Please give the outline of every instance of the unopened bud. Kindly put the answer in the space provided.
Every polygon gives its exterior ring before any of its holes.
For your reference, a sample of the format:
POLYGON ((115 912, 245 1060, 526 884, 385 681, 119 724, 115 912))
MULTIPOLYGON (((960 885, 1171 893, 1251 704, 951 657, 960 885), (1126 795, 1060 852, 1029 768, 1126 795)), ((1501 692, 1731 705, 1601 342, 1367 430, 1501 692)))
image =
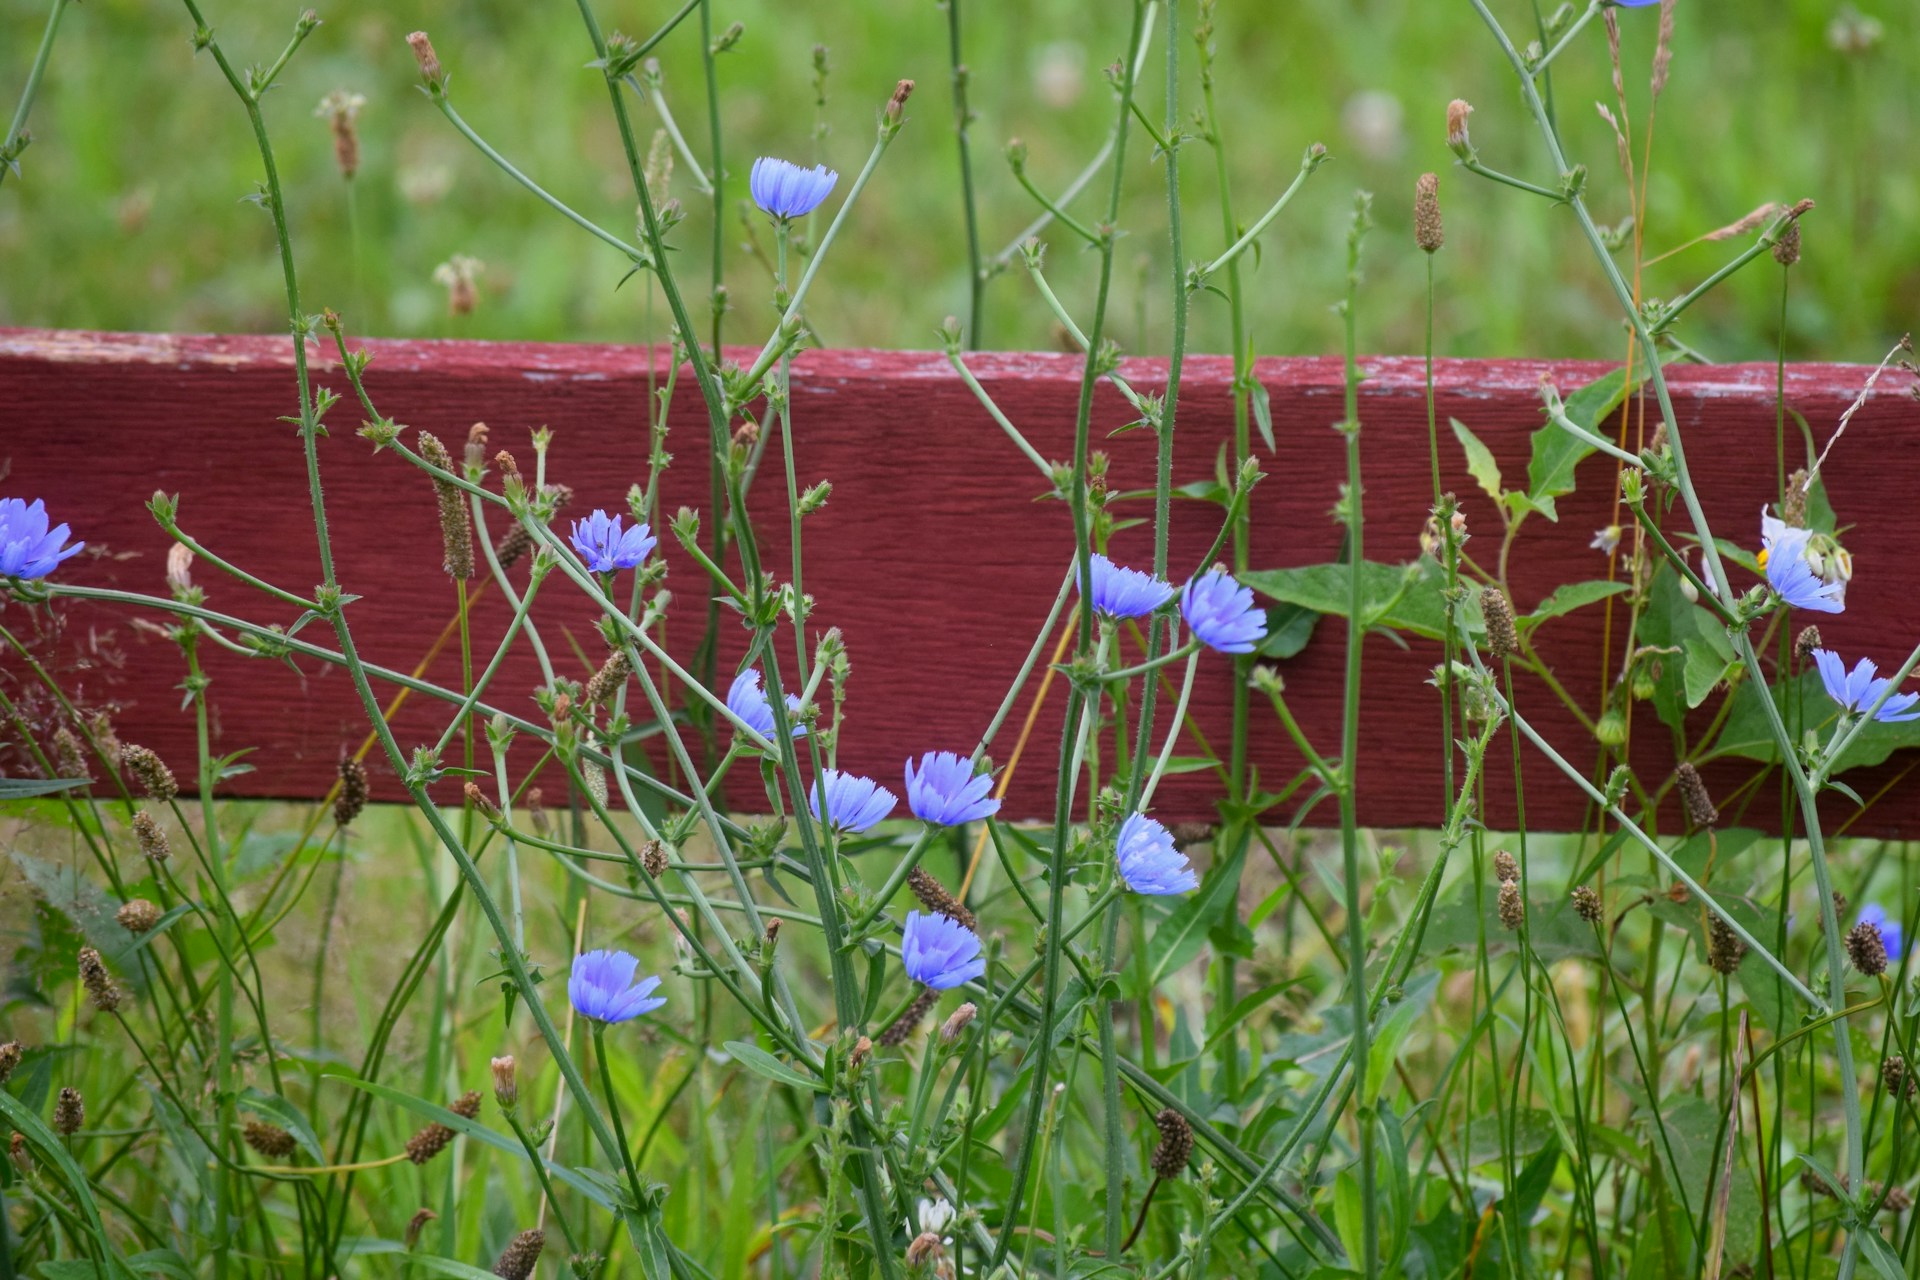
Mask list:
POLYGON ((940 1036, 943 1042, 950 1044, 957 1041, 977 1015, 977 1006, 970 1001, 962 1004, 945 1020, 940 1029, 940 1036))
POLYGON ((416 58, 423 81, 436 93, 444 86, 444 72, 427 33, 423 31, 416 31, 409 34, 406 39, 416 58))
POLYGON ((511 1055, 503 1055, 490 1059, 494 1095, 499 1106, 504 1110, 512 1110, 517 1102, 517 1082, 516 1059, 511 1055))
POLYGON ((1467 117, 1473 112, 1473 107, 1463 99, 1454 99, 1447 105, 1447 129, 1446 144, 1460 159, 1467 160, 1474 158, 1474 151, 1471 143, 1467 117))

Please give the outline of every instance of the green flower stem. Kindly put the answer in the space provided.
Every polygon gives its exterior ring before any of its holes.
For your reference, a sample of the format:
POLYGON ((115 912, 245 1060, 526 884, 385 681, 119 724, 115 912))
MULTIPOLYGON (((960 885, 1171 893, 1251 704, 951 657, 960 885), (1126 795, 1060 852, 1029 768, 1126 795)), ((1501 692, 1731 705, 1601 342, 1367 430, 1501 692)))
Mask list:
POLYGON ((957 348, 950 348, 947 353, 948 359, 965 384, 1020 451, 1051 483, 1053 479, 1053 467, 1027 440, 1024 435, 1000 409, 966 365, 957 348))
POLYGON ((1628 502, 1628 508, 1656 548, 1668 562, 1697 591, 1701 602, 1726 626, 1736 626, 1737 620, 1710 585, 1706 583, 1667 539, 1657 523, 1646 510, 1643 502, 1628 502))
POLYGON ((847 926, 849 934, 857 937, 881 914, 914 869, 918 866, 936 828, 929 824, 923 824, 922 828, 907 851, 899 860, 885 882, 875 895, 871 907, 847 926))
POLYGON ((1566 201, 1566 193, 1537 185, 1494 170, 1475 159, 1463 159, 1459 162, 1461 167, 1482 177, 1524 192, 1545 198, 1557 204, 1566 201))
POLYGON ((540 1182, 545 1199, 552 1209, 570 1254, 581 1253, 581 1248, 565 1213, 559 1204, 551 1179, 547 1162, 514 1108, 503 1108, 503 1114, 527 1155, 529 1163, 540 1182))
POLYGON ((1531 74, 1537 76, 1543 74, 1560 53, 1567 47, 1604 7, 1603 0, 1589 0, 1588 5, 1557 42, 1529 67, 1531 74))
POLYGON ((211 551, 182 531, 172 519, 156 519, 164 533, 188 548, 192 553, 232 577, 293 607, 310 611, 317 607, 315 601, 284 590, 238 567, 211 551))
POLYGON ((1065 227, 1090 245, 1097 246, 1100 240, 1099 236, 1075 219, 1062 208, 1047 198, 1033 183, 1026 173, 1024 163, 1015 163, 1011 167, 1017 182, 1044 210, 1048 219, 1065 227))
POLYGON ((1071 567, 1063 579, 1054 601, 1019 671, 971 756, 971 760, 977 764, 1011 713, 1021 692, 1030 678, 1058 624, 1074 581, 1071 567))
MULTIPOLYGON (((1353 1023, 1353 1053, 1357 1072, 1370 1061, 1370 1021, 1366 977, 1367 939, 1362 907, 1357 806, 1357 776, 1359 761, 1359 712, 1362 666, 1364 582, 1362 482, 1359 445, 1361 427, 1358 408, 1357 301, 1361 241, 1367 227, 1365 198, 1357 205, 1349 238, 1348 287, 1343 313, 1346 343, 1345 420, 1341 426, 1347 456, 1346 547, 1349 559, 1345 676, 1339 803, 1348 954, 1348 982, 1353 1023)), ((1355 1115, 1359 1144, 1359 1187, 1362 1205, 1373 1206, 1376 1197, 1375 1134, 1372 1101, 1363 1099, 1355 1115)), ((1379 1275, 1379 1216, 1367 1211, 1363 1216, 1361 1268, 1369 1280, 1379 1275)))
MULTIPOLYGON (((1167 728, 1162 748, 1142 788, 1137 806, 1142 812, 1149 808, 1155 791, 1170 763, 1173 748, 1185 719, 1196 672, 1201 655, 1197 646, 1188 658, 1174 714, 1167 728)), ((1143 717, 1143 727, 1148 720, 1143 717)))
MULTIPOLYGON (((485 503, 469 495, 469 504, 479 547, 495 586, 517 614, 521 613, 521 596, 511 583, 490 539, 485 518, 485 503)), ((555 686, 555 674, 545 645, 535 624, 528 618, 521 625, 541 669, 544 687, 550 689, 555 686)))
POLYGON ((28 73, 28 77, 6 134, 0 143, 0 173, 0 185, 4 184, 12 163, 26 144, 25 126, 48 62, 65 11, 71 0, 54 0, 49 9, 48 19, 28 73))
MULTIPOLYGON (((1190 639, 1184 644, 1158 657, 1134 666, 1101 673, 1099 678, 1103 684, 1118 684, 1171 665, 1188 658, 1197 657, 1203 646, 1198 637, 1190 639)), ((1165 615, 1157 613, 1153 619, 1156 632, 1165 625, 1165 615)), ((1151 705, 1143 701, 1143 708, 1151 705)))
POLYGON ((1660 324, 1651 331, 1657 335, 1661 333, 1688 308, 1726 279, 1777 244, 1781 235, 1799 220, 1800 212, 1790 209, 1774 220, 1754 243, 1679 299, 1667 305, 1660 324))
MULTIPOLYGON (((435 104, 453 127, 489 160, 538 199, 578 227, 620 252, 635 265, 650 265, 648 255, 574 210, 542 187, 497 151, 469 126, 456 110, 444 90, 433 95, 435 104)), ((690 0, 689 8, 700 0, 690 0)))
MULTIPOLYGON (((696 191, 701 195, 711 197, 715 194, 715 184, 689 146, 674 117, 670 107, 657 83, 651 80, 644 84, 628 73, 621 81, 654 110, 681 161, 690 171, 696 191)), ((699 0, 703 8, 706 0, 699 0)))
POLYGON ((590 1019, 593 1032, 594 1052, 599 1070, 608 1113, 611 1118, 614 1137, 619 1149, 620 1162, 626 1176, 633 1205, 637 1207, 645 1203, 646 1199, 626 1136, 621 1112, 612 1081, 609 1057, 605 1049, 605 1033, 608 1023, 590 1019))
POLYGON ((987 274, 982 258, 978 221, 978 213, 971 161, 969 127, 973 119, 967 96, 969 73, 963 59, 961 0, 942 0, 947 13, 949 65, 969 269, 969 298, 966 346, 978 350, 984 343, 983 295, 987 274))
POLYGON ((1202 279, 1233 263, 1246 251, 1289 204, 1324 157, 1316 158, 1315 153, 1310 150, 1294 179, 1265 213, 1220 255, 1196 269, 1202 279))
MULTIPOLYGON (((1079 328, 1063 305, 1046 279, 1037 255, 1030 255, 1025 259, 1028 272, 1056 320, 1082 350, 1091 354, 1094 349, 1088 338, 1079 328)), ((1117 371, 1109 371, 1105 375, 1107 381, 1114 386, 1137 412, 1146 413, 1146 406, 1143 399, 1117 371)))
POLYGON ((527 589, 514 606, 514 613, 486 667, 463 698, 459 707, 449 721, 434 749, 436 756, 444 753, 453 736, 462 726, 470 724, 471 713, 505 661, 516 638, 526 623, 528 613, 546 572, 537 563, 527 589))

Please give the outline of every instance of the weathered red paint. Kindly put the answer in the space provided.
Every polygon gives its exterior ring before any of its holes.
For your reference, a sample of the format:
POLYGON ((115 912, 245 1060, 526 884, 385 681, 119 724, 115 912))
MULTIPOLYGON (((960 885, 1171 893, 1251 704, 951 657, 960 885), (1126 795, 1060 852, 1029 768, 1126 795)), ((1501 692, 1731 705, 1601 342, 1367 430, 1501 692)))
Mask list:
MULTIPOLYGON (((800 482, 833 481, 832 501, 806 523, 806 588, 817 600, 814 624, 844 630, 854 668, 840 763, 897 786, 903 760, 926 749, 970 749, 1017 670, 1065 570, 1073 539, 1064 507, 1034 500, 1045 488, 937 353, 822 350, 799 358, 792 383, 800 482)), ((183 527, 251 571, 300 591, 319 580, 300 446, 281 416, 294 410, 289 340, 0 330, 0 453, 9 469, 3 492, 40 496, 101 554, 70 561, 64 579, 162 593, 166 541, 142 507, 155 489, 180 494, 183 527)), ((645 469, 650 352, 632 347, 375 341, 367 383, 382 413, 441 435, 456 453, 474 420, 490 423, 493 443, 529 461, 528 428, 554 429, 549 475, 578 489, 577 510, 617 506, 645 469)), ((361 417, 347 394, 320 449, 338 564, 359 646, 368 659, 410 669, 454 611, 426 480, 352 434, 361 417)), ((1829 644, 1892 662, 1920 636, 1920 592, 1905 512, 1920 464, 1920 407, 1890 378, 1859 414, 1826 469, 1857 565, 1846 616, 1819 619, 1829 644)), ((228 784, 233 795, 316 796, 330 784, 339 750, 363 737, 366 723, 341 671, 307 662, 301 670, 209 652, 217 751, 249 749, 254 770, 228 784)), ((1332 560, 1340 537, 1328 514, 1343 474, 1340 362, 1330 359, 1262 360, 1279 445, 1255 498, 1251 561, 1258 568, 1332 560)), ((1360 816, 1374 826, 1432 825, 1442 809, 1434 645, 1369 638, 1364 682, 1360 816)), ((1674 401, 1709 515, 1721 535, 1751 543, 1774 480, 1774 367, 1739 365, 1671 370, 1674 401)), ((1361 404, 1369 558, 1410 559, 1431 500, 1423 371, 1418 359, 1370 359, 1361 404)), ((1512 476, 1523 474, 1543 373, 1568 390, 1606 371, 1596 362, 1442 362, 1436 374, 1447 484, 1464 496, 1476 554, 1493 555, 1497 524, 1444 425, 1450 415, 1470 424, 1512 476)), ((119 702, 119 732, 184 765, 194 752, 175 651, 109 610, 77 609, 76 622, 111 629, 128 659, 123 670, 83 673, 89 696, 119 702)), ((1535 519, 1515 546, 1511 573, 1523 612, 1560 582, 1605 576, 1591 531, 1611 522, 1612 463, 1593 458, 1555 526, 1535 519)), ((974 356, 976 374, 1045 456, 1068 456, 1081 361, 1051 354, 974 356)), ((1176 482, 1208 477, 1232 428, 1227 360, 1189 358, 1179 400, 1176 482)), ((1291 706, 1324 754, 1337 752, 1342 650, 1337 622, 1283 668, 1291 706)), ((708 506, 704 415, 686 378, 674 404, 665 508, 708 506)), ((1549 623, 1542 642, 1562 680, 1592 705, 1600 694, 1601 608, 1549 623)), ((1823 439, 1865 379, 1855 366, 1799 365, 1787 369, 1787 398, 1823 439)), ((1147 431, 1109 435, 1131 415, 1105 386, 1095 401, 1095 442, 1111 454, 1114 491, 1151 487, 1153 440, 1147 431)), ((1051 811, 1059 693, 1018 770, 1006 812, 1024 818, 1051 811)), ((1525 758, 1528 823, 1542 829, 1578 828, 1587 816, 1581 795, 1530 749, 1525 758)), ((585 675, 571 643, 598 657, 590 616, 556 577, 538 610, 560 667, 585 675)), ((784 578, 789 559, 781 475, 770 466, 749 498, 770 566, 784 578)), ((671 643, 690 655, 707 594, 692 562, 664 537, 677 603, 671 643)), ((1225 750, 1231 666, 1212 654, 1203 660, 1193 704, 1209 741, 1225 750)), ((1263 783, 1277 788, 1301 762, 1257 700, 1249 753, 1263 783)), ((1537 684, 1522 681, 1520 704, 1575 761, 1591 762, 1592 744, 1537 684)), ((1217 507, 1181 501, 1173 520, 1175 571, 1190 572, 1216 532, 1217 507)), ((1167 818, 1208 818, 1223 789, 1210 774, 1170 777, 1156 803, 1167 818)), ((1920 780, 1899 781, 1854 830, 1920 833, 1920 780)), ((211 605, 257 619, 292 622, 292 612, 201 565, 211 605)), ((1666 731, 1645 708, 1636 717, 1636 769, 1654 783, 1670 768, 1666 731)), ((494 685, 494 702, 530 714, 535 666, 515 656, 494 685)), ((447 710, 415 700, 397 721, 403 744, 437 738, 447 710)), ((476 607, 475 645, 484 660, 506 617, 496 593, 476 607)), ((1489 822, 1514 819, 1505 767, 1488 780, 1489 822)), ((1150 533, 1138 526, 1116 536, 1116 559, 1147 562, 1150 533)), ((1851 780, 1869 796, 1911 763, 1899 758, 1851 780)), ((335 359, 316 345, 311 358, 319 383, 348 393, 335 359)), ((1123 370, 1136 387, 1158 390, 1165 364, 1141 359, 1123 370)), ((1752 771, 1732 764, 1708 774, 1725 791, 1752 771)), ((993 749, 1005 761, 1026 701, 993 749)), ((457 657, 446 655, 430 674, 457 684, 457 657)), ((1779 809, 1764 793, 1747 816, 1760 823, 1779 809)), ((379 795, 394 796, 395 781, 377 768, 379 795)), ((752 808, 753 785, 731 796, 752 808)))

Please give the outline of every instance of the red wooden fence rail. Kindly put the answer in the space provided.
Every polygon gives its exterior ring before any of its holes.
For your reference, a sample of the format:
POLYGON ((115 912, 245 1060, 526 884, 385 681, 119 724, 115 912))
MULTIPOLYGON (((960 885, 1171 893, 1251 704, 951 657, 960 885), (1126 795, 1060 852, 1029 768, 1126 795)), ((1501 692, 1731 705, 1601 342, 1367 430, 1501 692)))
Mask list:
MULTIPOLYGON (((815 624, 844 631, 854 670, 841 763, 897 786, 903 760, 928 748, 970 749, 1015 674, 1069 562, 1071 527, 1061 504, 1033 501, 1045 487, 937 353, 836 351, 801 356, 792 379, 800 482, 833 481, 831 502, 807 522, 806 587, 816 598, 815 624)), ((203 543, 265 578, 300 591, 319 580, 300 447, 282 417, 295 409, 287 339, 0 330, 0 494, 39 496, 91 546, 61 578, 162 594, 166 539, 142 507, 155 489, 180 494, 182 525, 203 543)), ((374 341, 368 385, 381 411, 459 447, 471 422, 490 423, 493 443, 529 460, 528 428, 554 429, 549 475, 579 491, 573 512, 621 506, 627 485, 645 476, 649 352, 635 347, 374 341)), ((364 656, 411 670, 454 612, 426 479, 352 434, 360 416, 347 394, 320 449, 339 570, 364 656)), ((1920 451, 1920 406, 1889 378, 1856 419, 1824 472, 1857 566, 1846 615, 1820 621, 1829 644, 1892 664, 1920 637, 1920 571, 1911 544, 1920 451)), ((311 798, 329 786, 341 747, 361 740, 366 726, 342 671, 310 661, 300 669, 209 651, 217 751, 253 750, 232 794, 311 798)), ((1340 536, 1328 513, 1343 475, 1340 363, 1326 358, 1260 361, 1278 442, 1254 501, 1252 565, 1276 568, 1334 560, 1340 536)), ((1753 545, 1761 504, 1774 492, 1774 368, 1742 365, 1672 369, 1674 400, 1709 516, 1719 535, 1753 545)), ((1437 646, 1367 640, 1359 813, 1373 826, 1433 825, 1442 811, 1437 693, 1426 684, 1437 646)), ((1413 358, 1368 360, 1361 414, 1369 558, 1412 560, 1430 496, 1422 364, 1413 358)), ((176 651, 116 610, 73 607, 56 654, 93 653, 76 677, 90 700, 117 704, 118 731, 181 765, 194 755, 176 651)), ((1458 416, 1488 444, 1509 476, 1523 475, 1543 371, 1566 392, 1606 371, 1600 363, 1443 361, 1437 372, 1446 474, 1484 551, 1498 525, 1443 423, 1458 416)), ((1535 519, 1519 539, 1511 572, 1522 612, 1560 583, 1606 576, 1592 531, 1612 522, 1613 464, 1599 456, 1584 464, 1557 526, 1535 519)), ((1081 361, 1068 356, 1001 353, 971 359, 979 378, 1044 456, 1068 456, 1081 361)), ((1189 359, 1179 403, 1175 482, 1209 477, 1231 429, 1229 361, 1189 359)), ((1324 753, 1337 749, 1342 629, 1334 624, 1282 667, 1291 706, 1324 753)), ((1540 644, 1562 680, 1592 707, 1601 691, 1602 608, 1547 623, 1540 644)), ((674 402, 664 509, 707 506, 704 417, 690 383, 674 402)), ((1866 795, 1897 779, 1855 831, 1920 835, 1920 779, 1902 756, 1848 778, 1866 795)), ((1798 364, 1787 371, 1787 399, 1824 438, 1865 379, 1858 367, 1798 364)), ((1144 430, 1107 436, 1132 415, 1106 386, 1096 400, 1096 442, 1111 453, 1113 490, 1151 487, 1153 440, 1144 430)), ((1584 799, 1539 755, 1526 758, 1528 820, 1540 830, 1579 827, 1584 799)), ((557 578, 538 609, 561 670, 585 675, 563 631, 597 657, 590 615, 557 578)), ((1050 710, 1011 788, 1010 817, 1049 812, 1058 721, 1050 710)), ((705 607, 699 572, 668 536, 661 539, 677 598, 671 643, 690 654, 705 607)), ((1193 704, 1209 741, 1225 749, 1232 668, 1212 654, 1203 659, 1193 704)), ((775 467, 749 499, 772 567, 787 565, 786 504, 775 467)), ((1592 761, 1593 745, 1537 684, 1522 685, 1522 707, 1575 761, 1592 761)), ((1301 766, 1272 716, 1256 701, 1250 759, 1275 787, 1301 766)), ((1164 818, 1208 818, 1222 790, 1209 773, 1170 777, 1156 804, 1164 818)), ((1184 575, 1213 538, 1219 509, 1184 501, 1175 508, 1174 563, 1184 575)), ((291 613, 201 565, 210 606, 259 620, 294 621, 291 613)), ((1635 717, 1635 768, 1656 783, 1670 766, 1666 731, 1643 703, 1635 717)), ((528 715, 538 670, 523 654, 507 662, 490 700, 528 715)), ((403 744, 435 740, 448 710, 416 698, 397 721, 403 744)), ((508 615, 494 592, 475 606, 475 651, 488 654, 508 615)), ((1150 534, 1138 527, 1116 536, 1116 559, 1147 564, 1150 534)), ((1145 359, 1124 368, 1136 388, 1157 389, 1165 366, 1145 359)), ((1488 819, 1511 822, 1510 789, 1496 770, 1488 819)), ((336 360, 315 348, 318 382, 348 393, 336 360)), ((428 674, 457 685, 458 656, 447 652, 428 674)), ((1709 774, 1724 789, 1753 771, 1733 763, 1709 774)), ((1004 762, 1025 701, 994 750, 1004 762)), ((1779 808, 1764 799, 1751 810, 1756 823, 1779 808)), ((22 610, 6 609, 8 627, 27 628, 22 610)))

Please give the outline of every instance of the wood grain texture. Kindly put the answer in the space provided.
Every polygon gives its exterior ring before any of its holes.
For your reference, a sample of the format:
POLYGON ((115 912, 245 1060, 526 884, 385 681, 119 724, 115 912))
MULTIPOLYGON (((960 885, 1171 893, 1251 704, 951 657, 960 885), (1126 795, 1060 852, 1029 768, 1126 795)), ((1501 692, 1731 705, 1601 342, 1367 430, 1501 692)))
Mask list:
MULTIPOLYGON (((793 397, 800 482, 833 481, 831 502, 807 522, 806 589, 816 597, 815 624, 844 630, 854 670, 840 762, 897 788, 904 759, 927 749, 969 750, 1016 672, 1065 570, 1073 541, 1065 507, 1035 500, 1045 488, 937 353, 811 351, 795 365, 793 397)), ((0 330, 0 493, 41 497, 91 545, 62 578, 160 593, 167 541, 142 507, 156 489, 180 495, 183 528, 255 573, 297 590, 319 580, 299 444, 281 417, 294 411, 289 340, 0 330)), ((380 411, 459 447, 471 422, 490 423, 493 442, 530 461, 529 428, 554 429, 549 477, 577 488, 574 513, 621 506, 628 485, 643 478, 650 353, 630 347, 373 341, 368 383, 380 411)), ((367 659, 411 670, 453 614, 428 482, 352 434, 360 419, 348 395, 320 448, 328 505, 354 632, 367 659)), ((1890 377, 1859 414, 1825 471, 1857 566, 1845 616, 1819 619, 1829 645, 1894 663, 1920 635, 1920 572, 1911 553, 1911 493, 1920 469, 1920 406, 1890 377)), ((253 749, 233 795, 303 797, 324 792, 340 751, 365 735, 365 722, 342 671, 309 661, 299 667, 209 653, 219 752, 253 749)), ((1340 363, 1332 359, 1261 360, 1279 444, 1254 502, 1252 564, 1269 568, 1333 560, 1340 537, 1328 514, 1343 475, 1340 363)), ((1709 517, 1720 535, 1752 546, 1774 481, 1774 368, 1740 365, 1672 370, 1676 407, 1709 517)), ((1376 827, 1432 825, 1442 809, 1434 644, 1367 640, 1360 815, 1376 827)), ((1430 499, 1421 362, 1369 359, 1361 413, 1369 558, 1411 560, 1430 499)), ((1447 485, 1463 495, 1476 552, 1491 553, 1498 524, 1443 426, 1454 415, 1486 440, 1509 476, 1523 475, 1542 373, 1567 391, 1607 371, 1603 363, 1445 361, 1437 371, 1447 485)), ((154 746, 185 775, 194 751, 176 651, 117 612, 73 607, 64 652, 89 628, 123 659, 74 673, 90 700, 115 703, 122 738, 154 746)), ((1523 613, 1559 583, 1606 575, 1591 532, 1611 522, 1612 463, 1590 458, 1556 525, 1535 519, 1518 542, 1511 571, 1523 613)), ((1081 362, 1067 355, 998 354, 971 360, 980 379, 1046 457, 1068 456, 1081 362)), ((1231 430, 1228 360, 1190 358, 1179 403, 1176 483, 1208 477, 1231 430)), ((1334 622, 1281 670, 1303 728, 1330 755, 1338 745, 1342 627, 1334 622)), ((1599 703, 1603 608, 1547 623, 1541 646, 1566 684, 1591 708, 1599 703)), ((665 509, 707 506, 705 420, 685 378, 673 412, 665 509)), ((1902 756, 1848 778, 1866 795, 1893 784, 1853 831, 1920 835, 1920 782, 1902 756)), ((1823 440, 1865 378, 1856 366, 1798 365, 1788 369, 1788 400, 1823 440)), ((1153 439, 1143 430, 1109 436, 1131 416, 1104 386, 1096 402, 1096 443, 1111 454, 1113 490, 1151 488, 1153 439)), ((556 575, 536 611, 561 670, 585 677, 573 644, 598 657, 591 616, 556 575)), ((1012 785, 1007 815, 1027 819, 1050 811, 1061 700, 1057 694, 1012 785)), ((1537 829, 1577 829, 1588 816, 1580 793, 1530 750, 1525 759, 1528 824, 1537 829)), ((691 655, 707 595, 694 566, 667 537, 675 651, 691 655)), ((1591 764, 1594 744, 1536 681, 1522 682, 1520 705, 1573 760, 1591 764)), ((1232 668, 1211 654, 1202 661, 1193 704, 1207 740, 1225 749, 1232 668)), ((748 499, 771 567, 788 565, 785 498, 772 465, 748 499)), ((1163 819, 1207 819, 1223 790, 1210 773, 1170 777, 1156 803, 1163 819)), ((1270 714, 1256 705, 1250 754, 1263 782, 1276 788, 1301 766, 1270 714)), ((1217 529, 1217 508, 1185 501, 1175 507, 1174 566, 1192 571, 1217 529)), ((1652 785, 1671 768, 1669 735, 1644 704, 1635 712, 1635 768, 1652 785)), ((201 566, 212 608, 291 623, 292 613, 201 566)), ((495 682, 491 702, 530 715, 538 669, 517 654, 495 682)), ((448 711, 416 699, 396 722, 407 746, 436 739, 448 711)), ((508 614, 491 591, 475 607, 475 646, 484 661, 508 614)), ((1487 821, 1513 823, 1512 787, 1504 764, 1491 772, 1487 821)), ((1151 555, 1147 527, 1117 534, 1115 558, 1144 565, 1151 555)), ((1137 388, 1158 389, 1165 365, 1140 359, 1123 370, 1137 388)), ((1723 795, 1753 772, 1737 762, 1708 770, 1723 795)), ((318 382, 348 393, 336 361, 314 349, 318 382)), ((1762 787, 1746 817, 1763 826, 1779 805, 1762 787)), ((457 685, 458 657, 448 652, 428 674, 457 685)), ((1004 762, 1026 702, 993 750, 1004 762)), ((747 786, 730 797, 748 810, 765 801, 747 786)), ((376 768, 378 796, 395 797, 398 783, 376 768)), ((1849 816, 1836 796, 1829 825, 1849 816)))

